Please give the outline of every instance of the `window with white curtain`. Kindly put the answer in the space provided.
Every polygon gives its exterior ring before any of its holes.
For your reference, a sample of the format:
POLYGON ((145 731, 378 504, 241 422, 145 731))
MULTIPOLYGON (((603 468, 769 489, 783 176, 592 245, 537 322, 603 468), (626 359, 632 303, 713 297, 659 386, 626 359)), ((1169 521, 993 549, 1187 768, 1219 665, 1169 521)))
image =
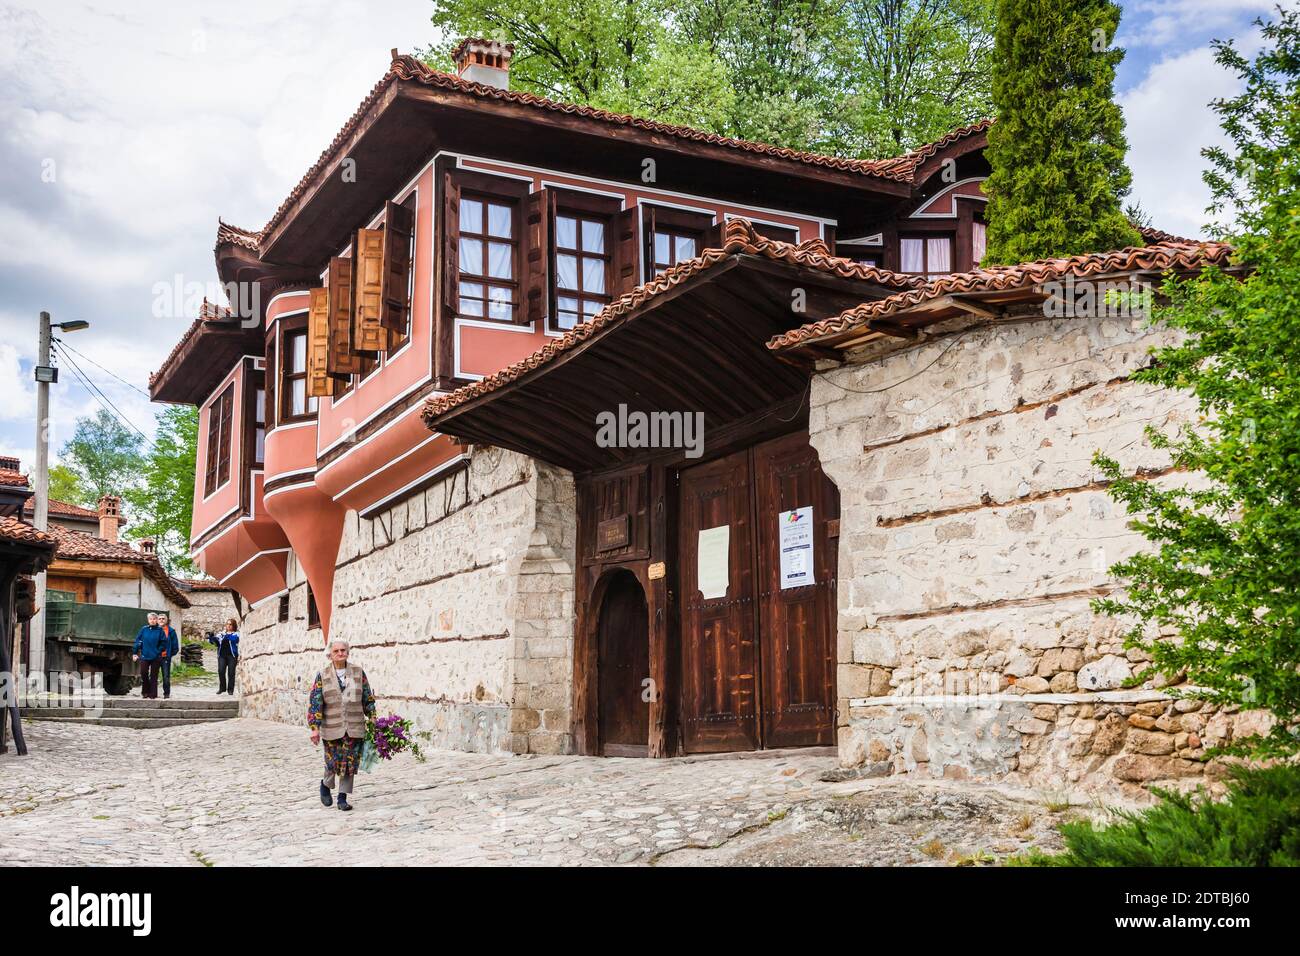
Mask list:
POLYGON ((986 254, 987 242, 987 233, 986 224, 975 220, 972 224, 972 259, 974 266, 978 267, 986 254))
POLYGON ((928 236, 902 237, 900 241, 900 263, 902 272, 933 278, 951 273, 953 269, 953 239, 948 234, 939 236, 928 236))

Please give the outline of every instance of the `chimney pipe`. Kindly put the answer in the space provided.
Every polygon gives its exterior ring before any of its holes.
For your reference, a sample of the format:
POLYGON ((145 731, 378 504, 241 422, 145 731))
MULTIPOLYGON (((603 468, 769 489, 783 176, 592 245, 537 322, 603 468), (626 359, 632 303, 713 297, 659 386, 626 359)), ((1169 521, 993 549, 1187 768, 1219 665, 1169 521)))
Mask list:
POLYGON ((99 526, 99 537, 111 543, 117 543, 119 539, 119 529, 121 522, 120 497, 112 495, 103 495, 98 502, 99 526))
POLYGON ((501 89, 508 89, 510 64, 514 48, 513 44, 482 38, 465 38, 454 47, 451 53, 458 76, 465 80, 501 89))
POLYGON ((140 547, 143 553, 151 556, 156 554, 156 545, 154 539, 146 538, 140 541, 140 547))

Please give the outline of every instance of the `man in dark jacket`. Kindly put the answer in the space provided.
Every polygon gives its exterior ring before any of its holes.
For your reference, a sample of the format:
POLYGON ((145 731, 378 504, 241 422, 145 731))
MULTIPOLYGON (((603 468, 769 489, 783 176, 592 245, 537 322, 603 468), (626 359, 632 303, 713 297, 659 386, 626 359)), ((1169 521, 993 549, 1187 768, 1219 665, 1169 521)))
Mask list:
POLYGON ((175 629, 170 627, 168 613, 159 613, 158 618, 158 624, 165 638, 165 651, 162 658, 161 667, 163 694, 164 699, 170 699, 170 682, 172 661, 179 657, 180 649, 179 637, 175 629))
POLYGON ((163 632, 158 625, 158 615, 152 612, 148 614, 147 624, 140 629, 135 640, 133 651, 133 660, 139 662, 142 685, 142 697, 146 699, 157 699, 158 674, 166 644, 163 632))

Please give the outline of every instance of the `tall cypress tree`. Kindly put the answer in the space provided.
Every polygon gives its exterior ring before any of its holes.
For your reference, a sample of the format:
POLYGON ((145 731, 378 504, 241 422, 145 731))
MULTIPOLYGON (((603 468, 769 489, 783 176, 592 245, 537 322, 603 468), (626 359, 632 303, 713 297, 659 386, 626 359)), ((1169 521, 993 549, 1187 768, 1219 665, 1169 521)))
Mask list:
POLYGON ((1112 99, 1115 70, 1124 52, 1111 46, 1120 18, 1119 6, 1109 0, 998 0, 992 91, 997 121, 990 130, 986 155, 993 169, 985 187, 990 194, 987 256, 982 262, 1006 264, 1140 245, 1140 236, 1122 213, 1122 200, 1129 190, 1131 175, 1125 163, 1126 143, 1122 113, 1112 99))

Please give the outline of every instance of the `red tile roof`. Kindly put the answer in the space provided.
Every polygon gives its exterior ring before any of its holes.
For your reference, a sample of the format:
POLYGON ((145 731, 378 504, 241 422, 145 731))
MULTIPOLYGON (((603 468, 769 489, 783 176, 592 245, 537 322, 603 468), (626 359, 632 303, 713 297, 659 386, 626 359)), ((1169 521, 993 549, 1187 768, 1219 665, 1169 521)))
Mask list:
POLYGON ((1032 290, 1035 286, 1071 275, 1077 278, 1097 278, 1136 272, 1196 271, 1210 264, 1227 266, 1232 252, 1231 246, 1220 243, 1167 243, 1159 245, 1045 260, 1010 266, 976 270, 944 276, 926 283, 923 288, 901 292, 873 302, 864 303, 838 315, 805 325, 771 339, 767 347, 778 350, 805 345, 826 337, 866 328, 872 320, 882 318, 949 295, 966 295, 1022 289, 1032 290))
POLYGON ((216 245, 219 246, 226 243, 239 245, 256 252, 258 248, 263 233, 245 229, 226 223, 219 218, 216 245))
POLYGON ((88 533, 53 525, 49 529, 49 533, 59 546, 54 558, 60 559, 97 562, 129 563, 140 565, 143 573, 150 577, 169 600, 183 608, 190 607, 190 602, 178 589, 154 555, 145 554, 126 542, 112 542, 88 533))
POLYGON ((28 477, 20 472, 9 469, 0 469, 0 485, 23 487, 29 487, 28 477))
POLYGON ((970 136, 987 131, 993 123, 993 119, 985 119, 953 130, 939 139, 910 152, 894 158, 874 161, 874 165, 884 174, 909 182, 913 182, 917 172, 926 160, 953 144, 970 136))
POLYGON ((683 126, 587 106, 551 100, 528 92, 504 89, 467 81, 456 75, 434 70, 411 55, 398 55, 324 151, 276 210, 259 233, 219 223, 217 243, 229 242, 256 248, 267 235, 271 234, 327 165, 337 149, 351 136, 357 126, 392 83, 401 80, 468 93, 482 99, 516 103, 549 112, 579 116, 616 126, 636 128, 689 141, 884 179, 908 183, 924 159, 958 139, 987 128, 988 120, 952 132, 936 142, 900 157, 878 160, 831 156, 739 139, 683 126))
MULTIPOLYGON (((48 506, 48 514, 98 521, 99 515, 97 511, 73 504, 55 499, 49 499, 48 506)), ((35 513, 35 499, 30 499, 24 503, 24 513, 35 513)))
POLYGON ((173 578, 174 583, 184 590, 213 592, 217 591, 234 593, 235 589, 212 579, 197 579, 173 578))
POLYGON ((28 524, 14 517, 8 516, 0 516, 0 541, 53 548, 57 542, 54 535, 40 531, 28 524))
POLYGON ((890 272, 868 265, 832 256, 823 240, 815 239, 797 245, 770 239, 759 234, 748 220, 732 219, 725 224, 722 248, 704 250, 695 258, 678 263, 607 305, 594 317, 547 344, 526 358, 478 381, 449 393, 427 399, 421 415, 427 424, 456 406, 493 391, 550 362, 650 300, 735 255, 753 255, 814 269, 832 275, 901 288, 914 288, 924 284, 916 277, 890 272))

